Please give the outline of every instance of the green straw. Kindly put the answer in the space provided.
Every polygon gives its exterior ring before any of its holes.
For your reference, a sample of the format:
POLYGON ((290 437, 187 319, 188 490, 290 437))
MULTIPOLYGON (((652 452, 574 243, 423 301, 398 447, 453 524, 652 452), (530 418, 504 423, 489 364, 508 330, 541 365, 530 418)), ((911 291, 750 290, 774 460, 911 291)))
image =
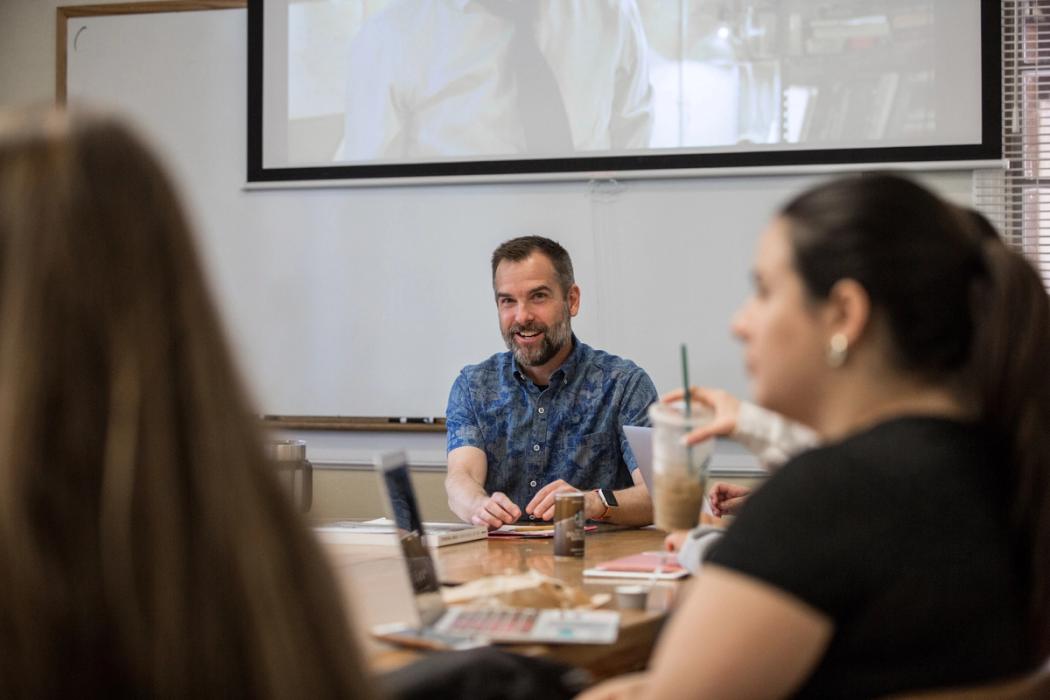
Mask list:
MULTIPOLYGON (((691 396, 688 372, 687 347, 685 343, 680 344, 681 361, 684 393, 684 414, 687 419, 691 417, 691 396)), ((693 464, 693 450, 692 446, 686 446, 686 458, 689 465, 693 464)))
POLYGON ((684 392, 684 413, 687 418, 691 417, 691 400, 689 378, 688 371, 687 348, 686 344, 682 343, 680 347, 682 373, 684 392))

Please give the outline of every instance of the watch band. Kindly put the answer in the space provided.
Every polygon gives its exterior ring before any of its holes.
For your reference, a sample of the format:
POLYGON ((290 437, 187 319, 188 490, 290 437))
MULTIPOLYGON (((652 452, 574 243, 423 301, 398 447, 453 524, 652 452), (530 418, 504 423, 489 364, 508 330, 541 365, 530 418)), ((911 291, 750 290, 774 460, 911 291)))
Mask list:
POLYGON ((594 490, 594 492, 597 496, 605 509, 603 513, 596 519, 600 520, 604 520, 608 516, 612 509, 612 508, 606 501, 602 493, 600 488, 594 490))

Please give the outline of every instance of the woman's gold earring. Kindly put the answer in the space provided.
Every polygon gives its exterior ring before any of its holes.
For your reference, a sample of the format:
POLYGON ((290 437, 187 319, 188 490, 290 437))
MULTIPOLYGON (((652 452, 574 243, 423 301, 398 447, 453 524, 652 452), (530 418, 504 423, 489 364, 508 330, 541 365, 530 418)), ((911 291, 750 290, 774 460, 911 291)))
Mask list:
POLYGON ((848 355, 848 339, 844 333, 836 333, 830 339, 826 355, 826 361, 829 367, 835 369, 842 367, 846 362, 848 355))

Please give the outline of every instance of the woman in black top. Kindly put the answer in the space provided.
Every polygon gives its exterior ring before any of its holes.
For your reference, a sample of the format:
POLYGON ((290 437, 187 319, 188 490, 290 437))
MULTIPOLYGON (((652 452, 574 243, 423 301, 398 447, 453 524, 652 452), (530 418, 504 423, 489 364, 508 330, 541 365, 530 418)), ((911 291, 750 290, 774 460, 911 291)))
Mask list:
POLYGON ((974 685, 1025 673, 1050 654, 1050 391, 1050 303, 1033 267, 987 232, 982 222, 909 181, 889 174, 840 179, 806 192, 784 208, 760 239, 754 274, 756 291, 734 320, 733 330, 742 341, 756 402, 816 429, 825 444, 792 460, 750 499, 712 554, 684 604, 662 636, 649 674, 595 688, 589 698, 624 697, 873 697, 906 690, 974 685))

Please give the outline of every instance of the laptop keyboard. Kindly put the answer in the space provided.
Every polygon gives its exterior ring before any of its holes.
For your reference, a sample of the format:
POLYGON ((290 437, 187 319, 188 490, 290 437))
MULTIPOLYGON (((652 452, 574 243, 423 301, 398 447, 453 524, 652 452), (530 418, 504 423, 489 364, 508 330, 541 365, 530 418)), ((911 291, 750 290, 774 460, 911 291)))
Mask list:
POLYGON ((501 609, 454 607, 448 610, 436 626, 439 631, 450 636, 483 638, 508 643, 529 641, 538 642, 595 644, 614 642, 618 636, 619 612, 604 610, 567 610, 524 608, 501 609))
POLYGON ((494 637, 528 635, 535 626, 539 611, 535 609, 527 608, 523 609, 460 609, 445 632, 470 636, 490 636, 494 637))

